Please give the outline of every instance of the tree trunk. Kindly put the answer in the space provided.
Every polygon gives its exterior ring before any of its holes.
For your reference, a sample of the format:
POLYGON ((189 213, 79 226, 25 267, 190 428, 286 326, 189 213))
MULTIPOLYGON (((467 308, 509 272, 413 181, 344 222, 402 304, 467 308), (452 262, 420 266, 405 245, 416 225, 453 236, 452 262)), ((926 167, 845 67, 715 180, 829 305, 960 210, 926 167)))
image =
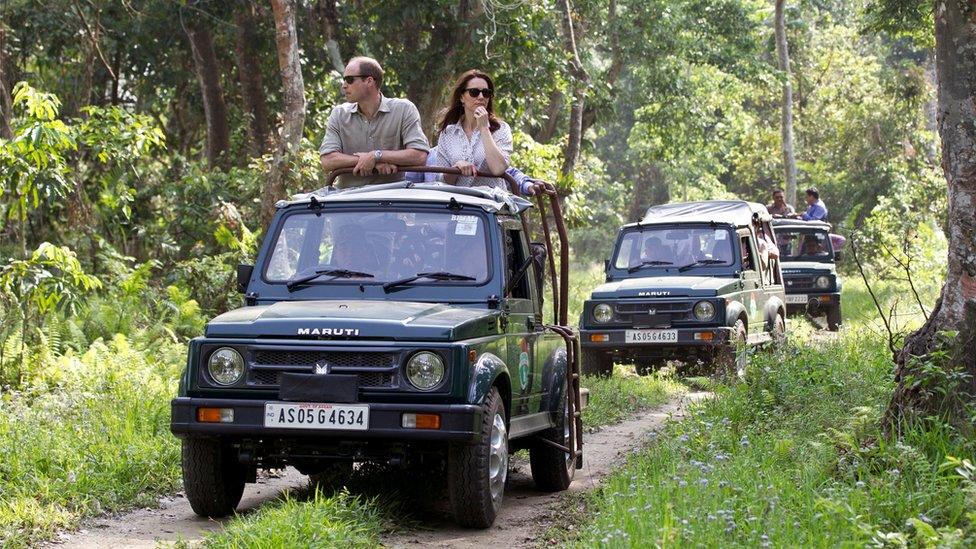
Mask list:
MULTIPOLYGON (((898 428, 899 420, 920 413, 958 413, 957 403, 973 401, 976 390, 976 293, 976 124, 976 5, 967 0, 940 0, 935 3, 936 66, 938 87, 938 125, 942 148, 942 166, 948 183, 948 272, 941 296, 927 323, 906 339, 903 349, 898 353, 895 377, 898 384, 886 414, 886 427, 898 428), (943 346, 936 334, 941 331, 955 331, 959 334, 951 347, 950 366, 966 370, 970 379, 951 388, 943 398, 917 384, 919 373, 911 358, 924 356, 943 346)), ((968 418, 956 416, 957 423, 968 424, 968 418)))
POLYGON ((11 89, 7 78, 6 35, 3 21, 0 21, 0 138, 5 139, 12 139, 13 136, 10 124, 12 116, 12 102, 10 93, 11 89))
POLYGON ((559 4, 563 16, 562 27, 566 49, 570 56, 569 62, 570 73, 573 78, 573 97, 571 106, 567 145, 564 151, 564 162, 561 169, 561 177, 565 178, 573 173, 580 151, 582 135, 583 113, 585 105, 586 89, 588 82, 588 76, 583 67, 578 53, 577 44, 574 28, 572 9, 568 0, 561 0, 559 4))
POLYGON ((782 150, 784 166, 786 187, 785 199, 788 204, 795 205, 797 193, 797 171, 794 153, 793 116, 793 104, 790 63, 785 24, 784 5, 785 0, 775 0, 775 25, 776 47, 779 63, 779 68, 784 74, 781 133, 782 131, 782 150))
POLYGON ((295 20, 295 0, 272 0, 276 31, 275 36, 278 62, 282 80, 284 109, 282 129, 277 141, 274 156, 267 183, 262 194, 261 214, 263 226, 267 226, 274 214, 274 205, 277 200, 285 197, 286 181, 294 155, 299 151, 303 131, 306 112, 306 104, 295 20))
POLYGON ((220 81, 220 71, 213 44, 212 36, 206 24, 195 14, 186 21, 184 27, 190 42, 195 68, 202 94, 204 111, 207 126, 206 147, 206 156, 210 167, 224 167, 226 160, 226 153, 229 147, 229 132, 228 114, 220 81))
POLYGON ((648 206, 666 203, 669 201, 669 195, 664 175, 660 167, 654 164, 648 164, 639 168, 639 176, 634 179, 634 194, 630 202, 626 223, 630 223, 642 219, 648 206))
POLYGON ((254 11, 255 5, 251 3, 245 3, 239 6, 235 14, 236 32, 236 41, 235 54, 237 62, 237 68, 244 108, 248 121, 248 138, 251 157, 259 157, 268 150, 269 131, 267 101, 257 55, 254 50, 256 18, 254 11))

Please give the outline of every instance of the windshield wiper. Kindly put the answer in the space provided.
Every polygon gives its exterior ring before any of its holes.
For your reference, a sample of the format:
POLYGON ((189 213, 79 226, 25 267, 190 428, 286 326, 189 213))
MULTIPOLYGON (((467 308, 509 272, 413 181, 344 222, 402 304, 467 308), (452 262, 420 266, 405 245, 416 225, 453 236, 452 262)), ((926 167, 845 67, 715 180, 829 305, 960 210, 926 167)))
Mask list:
POLYGON ((633 273, 646 267, 652 266, 669 265, 673 265, 673 262, 667 261, 654 260, 652 261, 644 261, 637 265, 628 268, 628 273, 633 273))
POLYGON ((414 276, 388 282, 383 285, 384 291, 388 293, 394 288, 412 283, 417 280, 425 278, 441 281, 474 281, 476 278, 464 275, 442 271, 430 272, 418 273, 414 276))
POLYGON ((298 286, 304 284, 324 275, 332 276, 333 278, 353 278, 357 277, 370 278, 374 278, 373 274, 345 269, 338 269, 326 268, 324 269, 318 269, 306 275, 296 276, 287 282, 287 289, 291 291, 298 286))
POLYGON ((727 261, 714 259, 702 259, 694 262, 683 266, 678 269, 679 272, 683 272, 693 267, 702 265, 723 264, 727 263, 727 261))

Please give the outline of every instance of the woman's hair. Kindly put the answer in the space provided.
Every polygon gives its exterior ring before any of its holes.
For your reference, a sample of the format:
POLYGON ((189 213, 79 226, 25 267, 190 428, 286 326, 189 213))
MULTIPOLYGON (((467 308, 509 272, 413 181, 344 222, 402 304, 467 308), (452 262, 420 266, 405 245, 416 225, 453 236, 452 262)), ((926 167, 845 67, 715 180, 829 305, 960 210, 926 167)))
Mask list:
MULTIPOLYGON (((494 92, 494 87, 492 79, 486 74, 476 69, 473 69, 462 73, 456 82, 452 91, 450 101, 447 107, 441 111, 441 117, 438 126, 438 131, 443 131, 448 125, 457 123, 462 119, 464 112, 464 108, 461 102, 461 97, 467 88, 467 84, 471 79, 478 78, 484 79, 487 83, 490 90, 494 92)), ((488 113, 490 131, 495 132, 500 126, 500 121, 495 115, 493 109, 493 95, 488 101, 486 109, 488 113)))

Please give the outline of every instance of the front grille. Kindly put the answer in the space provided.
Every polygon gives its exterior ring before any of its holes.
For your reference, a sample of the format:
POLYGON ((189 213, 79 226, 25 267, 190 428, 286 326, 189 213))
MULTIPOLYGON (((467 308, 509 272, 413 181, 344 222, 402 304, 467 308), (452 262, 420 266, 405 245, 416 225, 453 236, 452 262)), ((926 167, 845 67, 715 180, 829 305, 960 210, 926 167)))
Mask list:
POLYGON ((277 350, 261 349, 252 352, 249 361, 247 384, 254 387, 271 388, 279 386, 281 374, 286 372, 297 373, 313 373, 316 364, 327 363, 333 373, 354 374, 359 375, 359 387, 364 388, 391 388, 396 386, 399 359, 397 353, 369 352, 308 351, 300 350, 277 350))
POLYGON ((814 283, 815 277, 805 276, 796 276, 794 277, 784 277, 785 283, 785 287, 788 292, 792 290, 809 290, 814 289, 814 283))
POLYGON ((669 302, 651 301, 629 302, 618 302, 614 305, 616 321, 633 324, 644 325, 669 325, 674 321, 681 321, 690 318, 693 305, 692 301, 673 301, 669 302))

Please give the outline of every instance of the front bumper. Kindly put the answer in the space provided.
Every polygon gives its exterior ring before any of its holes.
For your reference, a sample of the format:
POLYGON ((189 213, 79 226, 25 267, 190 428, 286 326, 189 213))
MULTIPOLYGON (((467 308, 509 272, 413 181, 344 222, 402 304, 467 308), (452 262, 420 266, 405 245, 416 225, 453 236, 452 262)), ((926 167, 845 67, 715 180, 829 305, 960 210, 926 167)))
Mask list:
POLYGON ((723 326, 702 328, 667 328, 677 332, 677 341, 665 342, 627 342, 626 332, 631 331, 645 331, 625 328, 618 328, 598 329, 586 328, 580 330, 581 347, 607 350, 646 349, 685 349, 690 347, 709 348, 725 345, 729 342, 732 328, 723 326))
POLYGON ((787 293, 787 313, 809 313, 815 316, 825 314, 826 310, 839 305, 841 297, 840 292, 824 293, 809 293, 798 292, 794 293, 787 293), (806 301, 799 303, 789 303, 790 295, 806 295, 806 301))
POLYGON ((265 403, 280 401, 266 400, 177 397, 171 401, 171 433, 181 437, 203 436, 210 437, 221 437, 235 440, 256 438, 269 439, 279 438, 298 439, 325 439, 330 442, 342 441, 369 440, 390 442, 411 441, 472 441, 476 439, 482 419, 482 407, 468 404, 430 405, 375 403, 357 403, 370 405, 369 428, 363 431, 320 429, 269 428, 264 426, 265 403), (402 428, 402 417, 403 413, 435 413, 441 416, 441 428, 436 430, 402 428), (234 423, 204 423, 196 420, 197 410, 201 407, 234 408, 234 423))

